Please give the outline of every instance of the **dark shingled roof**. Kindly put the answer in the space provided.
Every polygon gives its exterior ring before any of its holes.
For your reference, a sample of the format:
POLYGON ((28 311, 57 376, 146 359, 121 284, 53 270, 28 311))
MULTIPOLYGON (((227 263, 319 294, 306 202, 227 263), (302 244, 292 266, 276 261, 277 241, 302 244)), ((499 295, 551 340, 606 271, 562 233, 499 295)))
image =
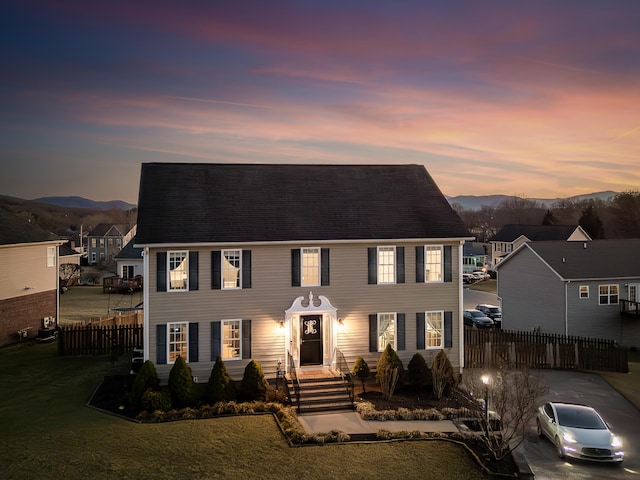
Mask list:
POLYGON ((135 235, 125 246, 114 258, 119 259, 133 259, 140 260, 143 258, 142 253, 143 249, 134 246, 136 239, 135 235))
MULTIPOLYGON (((640 239, 611 239, 609 240, 594 240, 583 242, 550 241, 546 242, 530 242, 525 245, 533 251, 563 278, 568 280, 591 279, 640 278, 640 239)), ((497 266, 498 270, 505 267, 520 251, 518 249, 497 266)))
POLYGON ((125 236, 129 232, 130 228, 128 225, 122 224, 100 223, 87 235, 90 237, 100 237, 107 236, 116 237, 125 236))
POLYGON ((424 167, 416 165, 380 166, 342 165, 208 164, 147 163, 142 165, 138 205, 137 244, 217 242, 290 241, 423 238, 470 238, 470 234, 424 167))
POLYGON ((508 224, 503 226, 501 230, 491 239, 491 241, 512 242, 521 236, 524 236, 533 241, 567 240, 578 227, 578 225, 530 225, 508 224))
POLYGON ((0 208, 0 245, 9 245, 25 243, 44 242, 59 240, 59 237, 25 220, 18 217, 4 208, 0 208))

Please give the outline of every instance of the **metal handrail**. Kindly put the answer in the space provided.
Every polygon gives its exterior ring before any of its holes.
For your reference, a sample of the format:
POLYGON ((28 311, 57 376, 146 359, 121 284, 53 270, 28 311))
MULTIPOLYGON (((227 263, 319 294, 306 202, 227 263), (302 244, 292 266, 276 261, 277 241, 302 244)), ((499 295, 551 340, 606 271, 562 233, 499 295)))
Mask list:
POLYGON ((294 359, 289 351, 287 351, 288 361, 288 370, 291 377, 294 389, 296 408, 299 413, 300 409, 300 382, 296 371, 294 359))
POLYGON ((345 384, 351 402, 354 403, 354 383, 352 379, 351 371, 347 362, 342 352, 337 348, 335 348, 336 369, 340 374, 342 379, 345 384))

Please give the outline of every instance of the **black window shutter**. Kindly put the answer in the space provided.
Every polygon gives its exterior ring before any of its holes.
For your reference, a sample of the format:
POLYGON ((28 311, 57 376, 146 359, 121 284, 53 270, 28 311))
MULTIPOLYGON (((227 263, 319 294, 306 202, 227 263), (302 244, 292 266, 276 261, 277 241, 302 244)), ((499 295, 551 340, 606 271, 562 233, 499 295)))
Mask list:
POLYGON ((417 340, 416 345, 417 350, 425 350, 425 337, 426 333, 425 326, 425 312, 417 312, 416 315, 416 336, 417 340))
POLYGON ((301 270, 300 272, 301 266, 301 257, 300 259, 301 254, 300 249, 291 249, 291 282, 292 286, 301 286, 301 270))
POLYGON ((377 324, 377 314, 369 314, 369 352, 378 352, 377 324))
POLYGON ((199 362, 199 357, 198 344, 199 346, 198 337, 198 323, 189 323, 189 337, 188 360, 190 362, 199 362))
POLYGON ((251 359, 251 320, 245 318, 242 322, 242 359, 251 359))
POLYGON ((211 289, 221 289, 221 251, 212 251, 211 254, 211 289))
POLYGON ((247 288, 251 288, 252 284, 252 280, 251 275, 252 275, 251 256, 251 250, 242 250, 242 287, 243 289, 247 288))
POLYGON ((199 256, 197 251, 190 251, 189 254, 188 266, 189 270, 188 274, 189 276, 189 291, 195 291, 199 289, 199 280, 198 276, 199 270, 199 263, 198 265, 199 256))
POLYGON ((321 285, 326 286, 330 285, 329 249, 327 248, 321 248, 321 285))
POLYGON ((443 258, 444 268, 444 279, 443 277, 444 282, 452 282, 452 246, 444 246, 443 258))
MULTIPOLYGON (((368 247, 368 284, 377 284, 377 247, 368 247)), ((377 351, 377 349, 373 351, 377 351)))
POLYGON ((398 352, 406 349, 405 344, 405 313, 398 313, 396 319, 397 333, 396 344, 398 352))
POLYGON ((166 324, 160 324, 156 326, 156 356, 157 354, 156 363, 159 364, 167 364, 167 328, 166 324))
POLYGON ((405 283, 405 272, 404 251, 404 247, 396 247, 396 283, 405 283))
POLYGON ((221 321, 215 321, 211 323, 211 360, 214 362, 221 353, 221 321))
POLYGON ((157 290, 162 292, 167 291, 167 252, 157 252, 157 290))
POLYGON ((453 344, 453 332, 452 311, 444 311, 444 348, 452 348, 453 344))
POLYGON ((424 246, 415 246, 416 260, 416 283, 425 283, 425 251, 424 246))

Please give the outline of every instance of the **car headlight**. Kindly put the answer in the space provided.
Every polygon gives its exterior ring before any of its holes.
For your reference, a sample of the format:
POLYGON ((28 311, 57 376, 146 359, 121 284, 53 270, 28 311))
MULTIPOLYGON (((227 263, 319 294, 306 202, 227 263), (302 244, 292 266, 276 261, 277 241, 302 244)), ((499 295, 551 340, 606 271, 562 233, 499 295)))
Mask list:
POLYGON ((564 431, 562 435, 564 441, 568 443, 576 443, 577 441, 573 435, 569 432, 564 431))
POLYGON ((618 436, 614 435, 613 434, 611 442, 611 446, 615 448, 621 448, 622 446, 622 442, 620 438, 618 436))

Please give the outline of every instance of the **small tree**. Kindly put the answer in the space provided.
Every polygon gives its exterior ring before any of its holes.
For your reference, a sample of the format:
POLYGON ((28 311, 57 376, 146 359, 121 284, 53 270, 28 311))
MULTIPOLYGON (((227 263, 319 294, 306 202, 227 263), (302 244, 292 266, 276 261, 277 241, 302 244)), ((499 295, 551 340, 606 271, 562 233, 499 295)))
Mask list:
POLYGON ((221 401, 224 402, 235 400, 235 390, 233 382, 226 369, 226 367, 219 354, 211 371, 211 372, 205 393, 206 402, 213 403, 221 401))
POLYGON ((146 391, 150 389, 154 389, 159 385, 160 381, 154 365, 152 361, 148 360, 144 362, 144 363, 137 374, 133 383, 131 392, 129 398, 130 404, 137 409, 142 409, 142 399, 146 391))
POLYGON ((174 406, 178 408, 190 406, 194 403, 194 390, 191 369, 180 355, 176 360, 170 371, 168 384, 174 406))
POLYGON ((382 388, 383 399, 384 398, 388 400, 392 398, 396 386, 403 376, 404 368, 401 360, 389 343, 379 358, 376 369, 376 377, 382 388))
POLYGON ((407 370, 407 382, 418 391, 426 388, 432 386, 431 372, 423 356, 419 353, 415 353, 408 365, 407 370))
POLYGON ((362 385, 363 393, 366 393, 365 380, 369 378, 370 374, 370 370, 368 365, 362 357, 358 357, 354 364, 353 371, 353 375, 361 380, 362 385))
POLYGON ((441 350, 434 359, 431 370, 433 379, 433 389, 434 397, 439 400, 443 395, 448 394, 458 386, 458 379, 448 358, 445 351, 441 350))
POLYGON ((240 391, 242 399, 246 401, 259 400, 264 400, 268 386, 268 383, 265 378, 260 364, 256 360, 251 360, 245 368, 241 384, 240 391))

